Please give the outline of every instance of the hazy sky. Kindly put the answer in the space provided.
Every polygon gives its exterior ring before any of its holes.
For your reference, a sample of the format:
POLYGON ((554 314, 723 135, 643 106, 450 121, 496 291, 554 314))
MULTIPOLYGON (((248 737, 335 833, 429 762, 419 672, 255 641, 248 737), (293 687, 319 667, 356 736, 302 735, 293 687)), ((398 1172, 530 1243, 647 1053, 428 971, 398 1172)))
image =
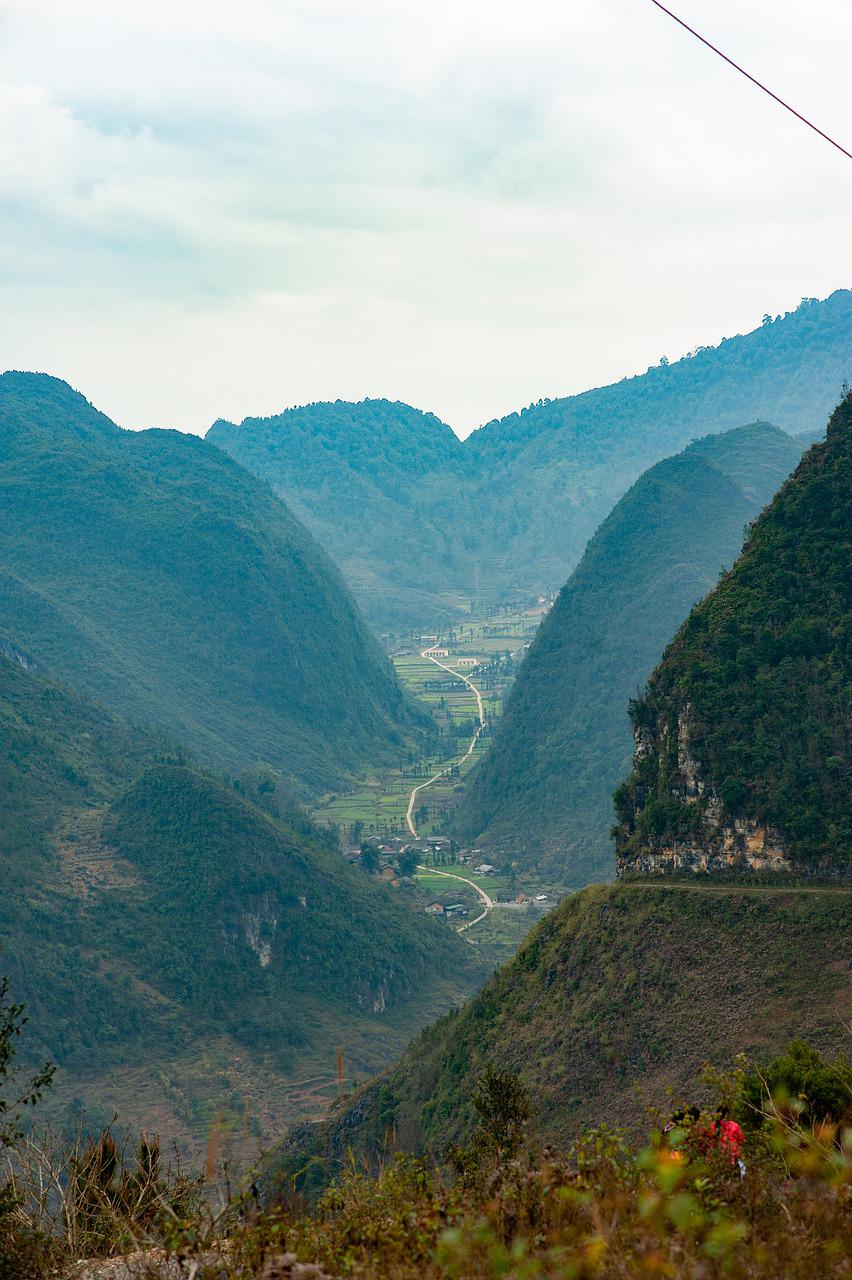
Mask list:
MULTIPOLYGON (((42 369, 63 376, 124 426, 160 425, 202 432, 218 415, 237 419, 316 399, 388 395, 432 410, 462 433, 535 399, 585 389, 758 324, 762 316, 852 284, 852 164, 748 84, 644 0, 103 0, 0 0, 0 367, 42 369)), ((671 0, 675 9, 852 150, 848 82, 851 0, 671 0)))

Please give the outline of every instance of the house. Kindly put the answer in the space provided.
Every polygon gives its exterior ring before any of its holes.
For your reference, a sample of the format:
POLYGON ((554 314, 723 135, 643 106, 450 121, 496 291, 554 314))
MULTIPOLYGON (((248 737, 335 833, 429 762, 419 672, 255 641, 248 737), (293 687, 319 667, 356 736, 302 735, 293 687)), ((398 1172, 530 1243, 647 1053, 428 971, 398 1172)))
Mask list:
POLYGON ((495 867, 490 864, 483 863, 474 868, 474 874, 483 876, 492 874, 495 870, 495 867))
POLYGON ((449 649, 442 647, 433 647, 425 651, 427 656, 438 658, 445 657, 443 658, 449 657, 449 649))
POLYGON ((539 894, 535 896, 535 901, 539 903, 543 903, 548 901, 548 894, 539 894))
POLYGON ((424 909, 426 914, 444 915, 444 907, 442 903, 438 902, 433 902, 424 909))
POLYGON ((454 903, 445 906, 444 911, 444 915, 453 915, 457 914, 462 915, 467 915, 467 910, 463 903, 454 903))
POLYGON ((456 665, 460 667, 476 667, 479 663, 480 659, 473 657, 464 656, 457 659, 456 665))

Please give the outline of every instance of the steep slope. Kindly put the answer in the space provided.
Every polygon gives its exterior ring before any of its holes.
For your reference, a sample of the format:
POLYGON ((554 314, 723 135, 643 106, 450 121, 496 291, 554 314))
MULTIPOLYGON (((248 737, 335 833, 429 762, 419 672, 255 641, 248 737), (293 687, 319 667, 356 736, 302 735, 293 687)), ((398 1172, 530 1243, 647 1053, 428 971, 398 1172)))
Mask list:
POLYGON ((341 402, 311 404, 266 419, 247 418, 238 426, 222 421, 215 423, 206 436, 268 482, 284 498, 340 566, 368 616, 378 624, 407 623, 413 615, 448 617, 452 614, 440 596, 468 579, 468 571, 463 561, 464 491, 463 446, 451 429, 433 415, 383 400, 366 400, 356 404, 341 402))
POLYGON ((419 722, 330 559, 268 488, 215 448, 196 438, 169 431, 130 432, 119 429, 65 384, 43 375, 8 373, 0 378, 0 611, 4 628, 54 675, 136 721, 164 725, 210 761, 236 766, 259 760, 313 788, 323 786, 365 762, 392 758, 419 722))
POLYGON ((504 849, 560 884, 574 886, 611 876, 611 794, 629 768, 632 742, 626 705, 643 685, 666 644, 693 604, 716 584, 721 567, 732 562, 741 548, 744 528, 775 492, 802 456, 800 445, 775 427, 759 423, 703 439, 645 472, 603 522, 539 631, 523 663, 490 750, 474 772, 460 805, 457 825, 460 839, 504 849))
POLYGON ((643 1126, 648 1105, 667 1106, 667 1090, 694 1090, 704 1061, 726 1068, 738 1052, 761 1058, 781 1051, 794 1036, 803 1036, 830 1053, 847 1048, 848 1036, 841 1020, 852 999, 847 956, 852 907, 851 891, 638 884, 592 887, 568 898, 532 932, 516 957, 467 1005, 422 1033, 397 1064, 334 1112, 326 1126, 296 1130, 282 1155, 287 1164, 311 1151, 334 1162, 351 1148, 372 1151, 387 1147, 390 1137, 404 1149, 442 1153, 471 1123, 473 1086, 486 1063, 519 1072, 535 1101, 534 1125, 545 1138, 560 1142, 592 1125, 643 1126))
POLYGON ((180 752, 131 731, 94 704, 21 665, 19 661, 0 658, 0 724, 4 745, 0 771, 0 936, 3 968, 28 1006, 30 1052, 48 1055, 60 1065, 53 1114, 76 1098, 101 1111, 116 1107, 131 1124, 165 1125, 184 1141, 199 1137, 215 1108, 238 1117, 244 1105, 264 1128, 319 1101, 290 1094, 289 1088, 318 1058, 331 1085, 336 1046, 344 1041, 352 1068, 375 1071, 422 1022, 473 988, 478 977, 472 952, 453 932, 407 907, 391 889, 344 864, 334 842, 288 810, 276 811, 267 788, 249 795, 180 762, 180 752))
POLYGON ((852 394, 847 394, 829 421, 825 442, 812 445, 797 469, 753 527, 739 560, 714 590, 691 614, 666 650, 644 696, 630 709, 636 740, 634 771, 617 793, 619 869, 658 870, 672 867, 785 866, 849 876, 852 871, 852 813, 850 809, 850 565, 852 561, 852 394))
POLYGON ((473 501, 483 545, 482 583, 500 582, 505 588, 559 585, 577 561, 588 538, 619 497, 645 468, 688 444, 691 439, 760 419, 772 422, 790 434, 820 428, 837 399, 843 380, 852 377, 852 292, 840 290, 823 302, 807 300, 796 310, 748 334, 724 340, 718 347, 699 348, 693 356, 652 368, 642 375, 575 396, 541 403, 481 428, 466 441, 469 463, 479 478, 473 501))

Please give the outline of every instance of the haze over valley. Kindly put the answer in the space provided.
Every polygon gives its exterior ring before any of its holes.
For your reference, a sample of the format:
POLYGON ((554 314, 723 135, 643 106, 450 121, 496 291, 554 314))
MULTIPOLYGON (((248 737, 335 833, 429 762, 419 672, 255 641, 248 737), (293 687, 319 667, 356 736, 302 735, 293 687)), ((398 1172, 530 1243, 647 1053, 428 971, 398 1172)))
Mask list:
POLYGON ((0 908, 0 1280, 849 1280, 852 1159, 852 288, 846 287, 852 142, 843 135, 849 12, 836 0, 811 6, 609 0, 419 6, 370 0, 172 6, 12 0, 0 13, 0 908))

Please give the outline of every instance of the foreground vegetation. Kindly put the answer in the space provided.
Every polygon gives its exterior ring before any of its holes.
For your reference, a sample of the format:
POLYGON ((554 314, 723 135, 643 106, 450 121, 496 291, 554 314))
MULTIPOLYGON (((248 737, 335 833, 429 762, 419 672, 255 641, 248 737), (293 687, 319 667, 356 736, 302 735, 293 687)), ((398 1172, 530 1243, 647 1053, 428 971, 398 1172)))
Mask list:
MULTIPOLYGON (((0 1143, 0 1278, 14 1280, 68 1274, 76 1260, 131 1256, 135 1269, 120 1274, 150 1279, 181 1273, 209 1280, 346 1277, 361 1280, 610 1280, 653 1275, 689 1280, 849 1277, 852 1260, 849 1231, 852 1192, 852 1073, 845 1057, 829 1063, 800 1041, 783 1056, 757 1069, 740 1064, 728 1075, 704 1069, 714 1098, 701 1114, 670 1100, 667 1112, 649 1117, 644 1141, 632 1144, 621 1131, 598 1126, 562 1151, 534 1142, 529 1124, 534 1102, 517 1076, 485 1066, 471 1099, 478 1120, 466 1145, 446 1148, 441 1162, 429 1163, 390 1151, 373 1169, 349 1160, 312 1209, 288 1185, 273 1187, 250 1172, 237 1181, 217 1163, 213 1139, 204 1175, 191 1176, 165 1163, 158 1143, 143 1136, 131 1150, 108 1133, 67 1144, 29 1138, 7 1125, 0 1143), (738 1135, 736 1151, 717 1139, 723 1122, 738 1135)), ((92 1261, 85 1275, 115 1276, 92 1261)))

